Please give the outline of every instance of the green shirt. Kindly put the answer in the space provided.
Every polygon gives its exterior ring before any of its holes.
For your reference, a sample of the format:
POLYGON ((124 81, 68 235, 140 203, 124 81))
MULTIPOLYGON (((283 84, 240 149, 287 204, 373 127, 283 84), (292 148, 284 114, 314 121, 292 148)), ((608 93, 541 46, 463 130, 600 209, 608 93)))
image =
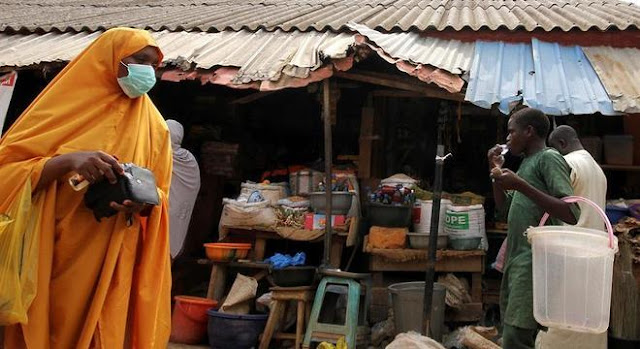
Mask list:
MULTIPOLYGON (((508 193, 505 205, 508 209, 508 241, 507 256, 501 288, 501 306, 502 318, 505 324, 526 329, 535 329, 539 326, 533 316, 532 254, 530 245, 524 233, 530 226, 538 226, 545 211, 520 192, 514 191, 508 193)), ((525 158, 516 174, 532 186, 545 193, 558 198, 573 195, 570 179, 570 168, 561 155, 555 150, 551 148, 546 148, 541 151, 525 158)), ((561 225, 560 221, 552 219, 546 224, 555 225, 561 225)), ((577 219, 579 213, 577 206, 573 205, 572 210, 577 219)))

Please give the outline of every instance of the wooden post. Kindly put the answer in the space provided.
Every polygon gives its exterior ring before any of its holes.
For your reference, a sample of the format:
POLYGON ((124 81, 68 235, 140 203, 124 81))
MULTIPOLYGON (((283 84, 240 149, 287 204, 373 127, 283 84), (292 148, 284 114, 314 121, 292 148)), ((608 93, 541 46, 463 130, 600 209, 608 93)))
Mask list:
POLYGON ((324 135, 324 147, 325 169, 325 198, 326 202, 325 209, 325 216, 326 220, 325 227, 324 246, 322 266, 326 268, 330 268, 330 256, 332 232, 332 171, 332 129, 330 113, 331 115, 331 82, 328 78, 323 81, 323 107, 324 135))
MULTIPOLYGON (((473 302, 482 302, 482 273, 472 273, 471 278, 472 278, 471 287, 471 295, 473 302)), ((484 263, 484 259, 483 257, 483 261, 484 263)))
POLYGON ((344 239, 334 239, 332 237, 330 253, 329 264, 332 267, 338 269, 341 267, 341 260, 344 244, 344 239))
POLYGON ((254 261, 260 261, 264 260, 266 247, 266 239, 261 237, 257 237, 255 240, 254 253, 254 261))
POLYGON ((304 335, 305 313, 306 302, 303 300, 297 300, 297 308, 296 329, 295 344, 295 348, 298 349, 302 347, 302 342, 304 338, 304 335))
POLYGON ((371 166, 372 144, 374 136, 373 134, 374 120, 374 108, 369 105, 362 108, 361 121, 361 126, 359 144, 358 177, 365 179, 371 177, 371 166))
POLYGON ((208 289, 207 298, 215 300, 221 302, 222 298, 223 298, 226 284, 227 265, 223 263, 214 263, 211 271, 208 289))

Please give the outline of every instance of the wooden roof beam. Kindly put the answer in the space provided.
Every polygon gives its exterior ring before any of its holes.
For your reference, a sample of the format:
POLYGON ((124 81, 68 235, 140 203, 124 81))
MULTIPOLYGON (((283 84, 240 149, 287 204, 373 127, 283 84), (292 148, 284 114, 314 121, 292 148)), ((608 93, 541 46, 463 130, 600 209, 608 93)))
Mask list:
POLYGON ((385 73, 354 71, 348 72, 334 72, 334 76, 338 78, 356 81, 363 82, 380 86, 395 88, 400 90, 411 91, 425 97, 442 99, 463 102, 465 96, 461 93, 451 93, 443 89, 435 87, 413 78, 406 78, 385 73))

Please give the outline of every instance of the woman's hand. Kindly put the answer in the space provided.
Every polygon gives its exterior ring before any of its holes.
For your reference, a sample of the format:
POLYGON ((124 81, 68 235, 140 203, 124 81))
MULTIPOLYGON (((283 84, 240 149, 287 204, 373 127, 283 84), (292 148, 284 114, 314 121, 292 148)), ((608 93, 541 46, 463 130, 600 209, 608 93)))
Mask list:
POLYGON ((117 175, 124 175, 124 170, 116 158, 101 151, 94 151, 92 152, 77 152, 69 154, 70 166, 72 170, 76 172, 89 182, 94 183, 106 178, 111 184, 115 184, 117 181, 117 175))
POLYGON ((45 163, 39 180, 34 190, 36 192, 48 187, 51 183, 60 179, 64 176, 73 171, 77 172, 82 178, 92 183, 99 181, 104 177, 112 183, 117 181, 116 174, 124 174, 124 171, 116 158, 101 151, 90 151, 86 152, 74 152, 52 157, 45 163))

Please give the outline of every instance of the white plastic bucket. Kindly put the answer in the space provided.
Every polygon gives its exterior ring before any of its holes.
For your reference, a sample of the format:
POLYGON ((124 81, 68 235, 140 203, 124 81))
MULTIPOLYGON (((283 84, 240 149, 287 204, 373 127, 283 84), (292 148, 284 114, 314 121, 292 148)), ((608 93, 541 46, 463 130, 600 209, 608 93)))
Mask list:
MULTIPOLYGON (((414 229, 416 233, 426 234, 430 234, 431 224, 431 217, 433 204, 433 200, 416 200, 416 209, 414 212, 414 229)), ((450 200, 442 199, 441 202, 439 222, 438 235, 446 235, 444 228, 445 215, 447 210, 452 203, 450 200)))
POLYGON ((584 202, 594 207, 605 222, 608 233, 596 230, 569 226, 544 226, 549 215, 545 213, 538 227, 530 227, 526 233, 532 246, 533 266, 533 297, 534 317, 542 326, 592 333, 604 333, 609 325, 613 268, 614 256, 618 249, 611 225, 605 214, 595 203, 580 197, 566 197, 561 200, 569 203, 584 202))

